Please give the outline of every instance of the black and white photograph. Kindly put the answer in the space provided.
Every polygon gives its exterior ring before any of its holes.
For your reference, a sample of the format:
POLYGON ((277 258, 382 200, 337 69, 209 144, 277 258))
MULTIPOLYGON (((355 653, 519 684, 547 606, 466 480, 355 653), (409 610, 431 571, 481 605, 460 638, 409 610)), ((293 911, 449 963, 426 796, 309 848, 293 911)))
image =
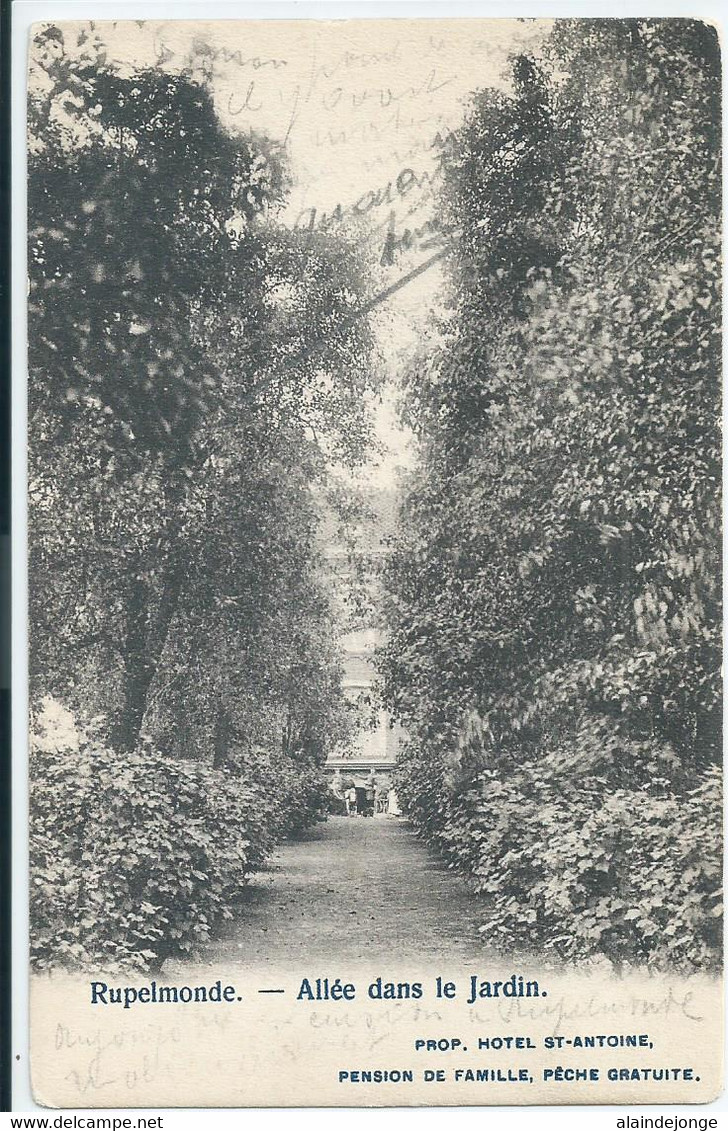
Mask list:
POLYGON ((33 24, 28 45, 28 497, 31 1056, 35 1102, 61 1108, 711 1103, 722 1091, 721 64, 718 28, 698 18, 579 18, 544 19, 63 20, 33 24))

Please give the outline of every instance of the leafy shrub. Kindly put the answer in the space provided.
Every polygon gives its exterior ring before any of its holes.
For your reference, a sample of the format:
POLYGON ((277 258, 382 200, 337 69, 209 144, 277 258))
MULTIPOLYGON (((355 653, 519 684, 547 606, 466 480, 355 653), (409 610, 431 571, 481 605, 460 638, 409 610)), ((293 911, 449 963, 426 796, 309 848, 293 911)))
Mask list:
POLYGON ((384 578, 387 636, 379 655, 385 703, 409 734, 398 790, 419 829, 488 897, 484 931, 510 949, 518 941, 574 958, 603 953, 613 959, 694 967, 714 965, 719 950, 719 762, 721 758, 720 237, 720 52, 715 29, 697 21, 563 20, 535 55, 513 59, 512 91, 479 91, 464 123, 448 140, 440 196, 442 223, 453 241, 446 261, 452 285, 447 311, 429 329, 405 380, 405 414, 420 443, 384 578))
POLYGON ((46 701, 45 720, 54 719, 64 727, 40 726, 31 749, 31 916, 34 924, 32 960, 37 967, 93 965, 103 969, 158 969, 168 957, 188 955, 224 921, 232 918, 250 872, 259 865, 281 837, 299 830, 316 818, 323 805, 323 783, 316 768, 297 765, 291 759, 259 752, 247 764, 221 771, 199 763, 173 759, 155 750, 120 755, 75 729, 69 716, 46 701))
POLYGON ((468 781, 454 779, 452 768, 458 757, 439 758, 440 765, 450 767, 441 776, 433 804, 432 767, 437 760, 429 752, 411 756, 400 770, 398 788, 419 828, 457 870, 472 878, 473 889, 483 897, 483 934, 488 943, 507 950, 517 945, 577 961, 603 955, 619 966, 626 961, 688 969, 716 967, 721 955, 721 778, 719 768, 710 768, 689 784, 677 775, 664 777, 664 766, 671 763, 670 752, 647 743, 623 744, 625 757, 632 765, 632 774, 618 770, 623 786, 613 785, 614 757, 600 730, 584 726, 567 745, 520 764, 505 758, 477 771, 468 781), (646 785, 639 783, 650 763, 654 770, 646 785), (575 772, 573 762, 579 759, 583 773, 575 772))

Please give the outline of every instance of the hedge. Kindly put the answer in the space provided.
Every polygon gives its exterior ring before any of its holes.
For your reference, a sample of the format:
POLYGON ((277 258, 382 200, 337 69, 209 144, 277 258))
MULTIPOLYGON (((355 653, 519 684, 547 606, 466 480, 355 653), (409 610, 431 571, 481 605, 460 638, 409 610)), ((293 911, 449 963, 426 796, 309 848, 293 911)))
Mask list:
POLYGON ((623 785, 606 787, 608 771, 600 763, 611 756, 609 749, 597 751, 590 767, 588 741, 582 729, 570 744, 518 764, 505 758, 462 778, 453 769, 460 757, 452 752, 410 749, 400 767, 398 789, 418 829, 457 871, 468 877, 480 899, 483 941, 507 953, 515 948, 579 962, 605 956, 619 969, 624 963, 685 970, 718 968, 721 957, 722 923, 722 782, 720 768, 710 767, 684 783, 658 771, 658 763, 672 764, 671 751, 645 743, 623 743, 625 761, 633 764, 635 774, 623 773, 623 785), (649 755, 655 758, 656 770, 645 785, 637 780, 649 755))
POLYGON ((324 807, 325 785, 317 766, 302 766, 278 753, 260 750, 224 770, 167 756, 156 749, 122 755, 71 726, 62 737, 41 733, 32 741, 30 838, 32 962, 38 970, 56 966, 122 970, 158 970, 167 959, 191 954, 237 912, 245 883, 281 838, 315 821, 324 807))

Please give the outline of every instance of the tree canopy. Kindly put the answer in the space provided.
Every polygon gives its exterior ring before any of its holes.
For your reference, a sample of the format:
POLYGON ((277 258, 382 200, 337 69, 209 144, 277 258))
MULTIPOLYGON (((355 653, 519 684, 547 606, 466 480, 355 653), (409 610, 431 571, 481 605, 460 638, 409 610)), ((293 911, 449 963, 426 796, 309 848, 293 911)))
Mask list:
POLYGON ((323 484, 331 461, 357 461, 369 435, 363 395, 373 380, 366 324, 355 316, 366 294, 346 249, 325 236, 312 238, 288 231, 274 219, 285 178, 274 146, 264 138, 227 136, 221 129, 208 92, 184 78, 155 71, 122 76, 97 56, 86 67, 72 66, 53 31, 42 39, 48 84, 33 108, 37 136, 30 167, 30 401, 34 635, 33 676, 43 688, 86 697, 116 715, 116 740, 133 748, 176 617, 211 641, 225 626, 227 662, 251 674, 237 636, 269 642, 269 668, 259 667, 262 684, 278 665, 283 688, 295 650, 290 618, 299 601, 312 610, 311 632, 320 645, 318 622, 326 623, 323 597, 315 598, 315 512, 310 487, 323 484))
MULTIPOLYGON (((512 907, 493 919, 494 929, 517 934, 518 913, 532 939, 578 953, 604 943, 647 956, 693 880, 702 914, 718 891, 717 846, 710 847, 704 874, 690 857, 671 862, 680 878, 655 915, 631 916, 630 896, 647 865, 612 813, 606 858, 593 850, 595 815, 617 789, 631 791, 628 806, 647 806, 652 819, 704 784, 719 759, 720 645, 720 138, 720 71, 716 32, 695 21, 559 20, 541 56, 514 59, 512 93, 481 92, 446 158, 441 206, 450 241, 451 306, 409 373, 406 412, 421 444, 388 574, 390 638, 381 658, 388 699, 412 735, 401 783, 405 797, 427 829, 476 875, 489 873, 487 890, 513 892, 512 907), (568 882, 562 873, 581 837, 585 857, 568 882), (583 916, 570 936, 560 917, 566 906, 583 916), (538 859, 538 846, 552 842, 554 858, 538 859)), ((714 920, 702 918, 694 942, 663 937, 662 950, 700 961, 715 943, 714 920)))
POLYGON ((208 90, 188 77, 156 70, 121 73, 90 34, 48 28, 37 37, 32 89, 29 177, 29 426, 31 689, 35 721, 33 830, 35 960, 41 963, 92 961, 142 968, 188 950, 233 912, 247 874, 283 835, 317 818, 324 800, 323 762, 332 746, 347 739, 352 716, 342 693, 338 624, 320 548, 321 500, 338 498, 333 469, 362 460, 369 437, 367 394, 377 385, 376 366, 364 308, 369 295, 349 246, 329 235, 290 232, 276 217, 286 180, 280 149, 268 138, 223 132, 208 90), (72 719, 55 731, 47 720, 72 719))

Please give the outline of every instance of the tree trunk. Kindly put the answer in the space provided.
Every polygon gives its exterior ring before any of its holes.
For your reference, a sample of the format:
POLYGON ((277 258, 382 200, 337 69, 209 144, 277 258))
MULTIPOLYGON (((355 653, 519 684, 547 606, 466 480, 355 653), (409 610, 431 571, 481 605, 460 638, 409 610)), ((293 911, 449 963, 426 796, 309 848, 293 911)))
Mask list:
POLYGON ((118 749, 131 751, 136 748, 143 725, 150 687, 157 672, 171 623, 179 601, 183 577, 179 549, 181 517, 180 510, 184 491, 178 483, 172 483, 167 489, 167 508, 170 515, 167 538, 166 563, 162 591, 155 611, 152 585, 138 573, 133 577, 127 611, 127 631, 124 649, 123 704, 112 732, 112 742, 118 749))
POLYGON ((127 614, 127 632, 124 650, 124 704, 120 712, 113 734, 113 744, 122 750, 133 750, 137 745, 142 728, 150 688, 157 671, 172 620, 178 604, 182 581, 182 571, 175 560, 168 567, 161 598, 155 615, 151 614, 153 599, 148 582, 136 578, 132 585, 127 614))
POLYGON ((151 658, 147 653, 147 624, 149 609, 147 586, 140 578, 136 578, 132 584, 127 610, 127 630, 123 653, 124 657, 123 690, 124 702, 116 721, 112 736, 113 745, 122 750, 134 750, 141 730, 149 685, 153 674, 151 658))
POLYGON ((215 729, 213 747, 213 769, 221 769, 226 765, 231 731, 230 724, 230 718, 223 705, 218 706, 215 729))

